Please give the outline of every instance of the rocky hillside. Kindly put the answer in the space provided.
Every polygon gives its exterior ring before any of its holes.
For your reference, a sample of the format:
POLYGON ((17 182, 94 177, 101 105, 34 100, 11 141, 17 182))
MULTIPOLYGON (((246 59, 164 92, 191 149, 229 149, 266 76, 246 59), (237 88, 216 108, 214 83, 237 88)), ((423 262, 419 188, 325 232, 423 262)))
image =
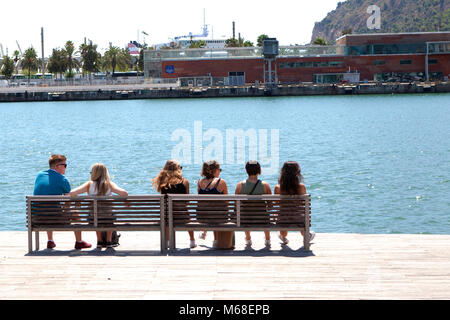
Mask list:
POLYGON ((336 9, 332 11, 320 22, 316 22, 313 31, 311 42, 319 37, 325 39, 327 43, 334 43, 336 39, 342 35, 343 31, 351 29, 351 33, 374 33, 421 32, 444 31, 450 31, 450 0, 348 0, 339 3, 336 9), (367 21, 372 14, 367 13, 367 8, 372 5, 377 5, 381 11, 381 29, 369 29, 367 26, 367 21))

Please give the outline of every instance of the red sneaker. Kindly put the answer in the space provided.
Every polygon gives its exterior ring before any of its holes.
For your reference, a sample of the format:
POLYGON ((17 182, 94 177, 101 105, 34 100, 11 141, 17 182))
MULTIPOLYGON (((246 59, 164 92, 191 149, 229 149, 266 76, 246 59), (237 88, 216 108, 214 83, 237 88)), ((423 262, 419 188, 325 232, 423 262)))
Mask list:
POLYGON ((54 242, 55 241, 51 241, 51 240, 47 242, 47 249, 52 249, 57 246, 56 245, 54 242))
POLYGON ((84 241, 78 242, 78 240, 75 244, 75 249, 79 250, 81 249, 88 248, 92 247, 90 246, 92 245, 84 241))

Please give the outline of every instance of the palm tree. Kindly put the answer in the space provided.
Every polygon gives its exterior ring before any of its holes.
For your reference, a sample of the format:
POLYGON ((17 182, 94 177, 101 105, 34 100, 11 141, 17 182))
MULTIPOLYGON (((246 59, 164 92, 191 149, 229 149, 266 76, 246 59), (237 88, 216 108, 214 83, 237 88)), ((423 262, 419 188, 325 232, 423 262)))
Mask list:
POLYGON ((73 42, 71 41, 67 41, 64 48, 64 52, 66 63, 66 70, 64 71, 68 71, 67 77, 71 79, 74 75, 73 74, 73 70, 74 68, 78 68, 80 65, 79 61, 74 57, 75 51, 75 46, 73 42))
POLYGON ((262 47, 263 45, 263 41, 269 38, 269 36, 265 34, 261 34, 257 39, 257 45, 258 47, 262 47))
POLYGON ((128 60, 129 60, 125 52, 118 47, 110 45, 110 46, 104 55, 104 59, 103 64, 104 64, 104 68, 107 69, 111 68, 112 72, 113 76, 114 75, 117 68, 122 69, 127 68, 128 64, 129 66, 128 60))
POLYGON ((101 54, 97 52, 97 45, 93 44, 91 40, 88 44, 84 44, 80 45, 80 51, 82 59, 82 62, 83 74, 95 72, 98 72, 101 62, 101 54))
POLYGON ((1 67, 0 65, 1 74, 3 74, 4 75, 6 79, 10 79, 15 69, 14 62, 9 56, 4 56, 3 59, 1 67))
POLYGON ((19 59, 20 53, 18 50, 15 50, 13 54, 13 59, 15 67, 15 74, 19 73, 18 72, 18 65, 20 58, 19 59))
POLYGON ((31 71, 36 71, 39 67, 39 62, 37 58, 37 54, 34 48, 30 46, 30 48, 26 50, 23 56, 21 63, 22 68, 28 70, 28 80, 30 80, 31 75, 31 71))
POLYGON ((130 53, 127 47, 121 49, 121 54, 123 61, 124 62, 118 65, 118 70, 121 71, 128 71, 133 69, 133 58, 130 53))
POLYGON ((63 76, 62 75, 65 71, 67 67, 66 63, 65 54, 64 50, 58 49, 53 49, 52 54, 49 58, 48 64, 47 67, 48 71, 57 75, 59 73, 61 78, 63 76))
POLYGON ((235 38, 230 38, 225 41, 225 47, 239 47, 239 41, 235 38))

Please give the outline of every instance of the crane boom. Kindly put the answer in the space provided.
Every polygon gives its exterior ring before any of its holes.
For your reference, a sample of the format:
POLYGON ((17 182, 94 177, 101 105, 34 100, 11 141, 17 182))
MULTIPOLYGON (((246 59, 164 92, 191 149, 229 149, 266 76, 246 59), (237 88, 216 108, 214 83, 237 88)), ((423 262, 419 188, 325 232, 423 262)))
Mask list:
POLYGON ((17 40, 16 41, 17 45, 19 49, 21 55, 23 55, 21 48, 17 40))

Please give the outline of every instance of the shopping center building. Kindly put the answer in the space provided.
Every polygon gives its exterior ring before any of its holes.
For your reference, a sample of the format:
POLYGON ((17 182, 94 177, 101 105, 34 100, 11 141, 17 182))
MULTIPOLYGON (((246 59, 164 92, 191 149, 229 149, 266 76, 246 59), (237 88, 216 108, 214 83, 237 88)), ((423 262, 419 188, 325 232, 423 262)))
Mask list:
MULTIPOLYGON (((336 40, 336 45, 330 46, 309 45, 305 46, 279 46, 277 55, 273 60, 273 72, 277 84, 359 82, 387 82, 436 81, 447 81, 450 76, 450 32, 433 32, 431 33, 361 34, 344 35, 336 40)), ((262 48, 253 47, 250 48, 200 49, 163 50, 146 50, 144 58, 145 77, 156 79, 179 79, 181 86, 206 86, 255 84, 267 82, 265 75, 267 71, 267 57, 263 55, 262 48)))

